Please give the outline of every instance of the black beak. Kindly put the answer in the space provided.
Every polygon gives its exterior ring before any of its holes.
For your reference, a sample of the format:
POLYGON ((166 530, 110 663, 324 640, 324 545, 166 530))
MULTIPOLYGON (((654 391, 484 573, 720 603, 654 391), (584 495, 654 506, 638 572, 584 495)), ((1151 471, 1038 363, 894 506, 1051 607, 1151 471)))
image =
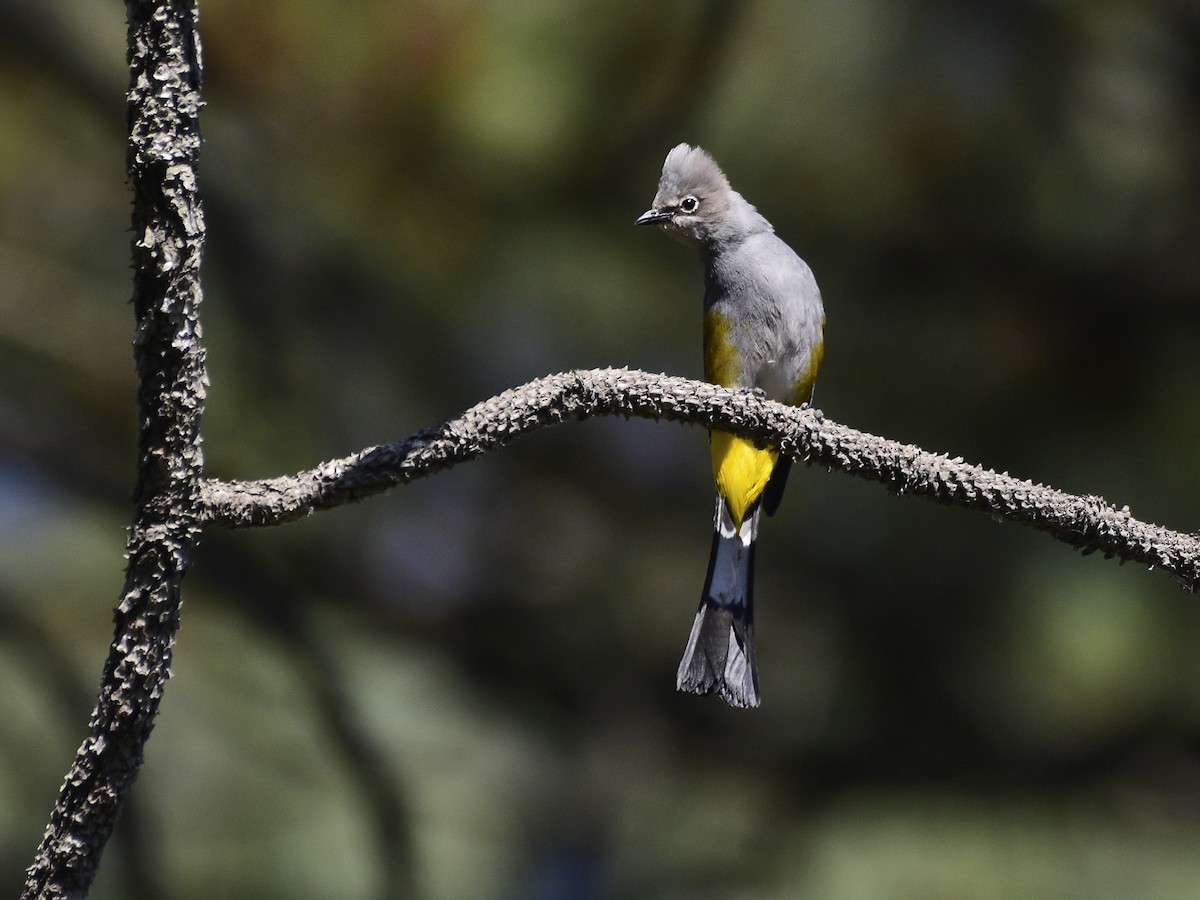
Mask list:
POLYGON ((667 210, 650 209, 639 217, 635 222, 635 226, 651 225, 672 219, 672 213, 667 210))

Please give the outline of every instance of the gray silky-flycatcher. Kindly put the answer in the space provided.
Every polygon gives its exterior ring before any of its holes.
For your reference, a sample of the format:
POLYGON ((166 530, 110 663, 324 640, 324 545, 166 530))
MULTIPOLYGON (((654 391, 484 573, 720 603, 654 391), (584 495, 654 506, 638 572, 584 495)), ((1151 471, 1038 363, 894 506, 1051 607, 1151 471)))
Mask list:
MULTIPOLYGON (((700 251, 705 281, 703 332, 705 379, 723 387, 761 390, 769 398, 796 406, 810 402, 823 351, 824 310, 820 293, 810 267, 774 233, 772 225, 732 187, 711 156, 700 148, 681 143, 667 154, 652 207, 635 221, 639 225, 653 225, 700 251)), ((778 449, 757 447, 753 441, 714 428, 709 435, 712 465, 717 491, 712 550, 700 604, 677 675, 678 689, 699 694, 717 693, 733 707, 757 707, 760 703, 755 654, 752 605, 754 546, 761 511, 773 514, 778 506, 791 461, 779 458, 778 449)))

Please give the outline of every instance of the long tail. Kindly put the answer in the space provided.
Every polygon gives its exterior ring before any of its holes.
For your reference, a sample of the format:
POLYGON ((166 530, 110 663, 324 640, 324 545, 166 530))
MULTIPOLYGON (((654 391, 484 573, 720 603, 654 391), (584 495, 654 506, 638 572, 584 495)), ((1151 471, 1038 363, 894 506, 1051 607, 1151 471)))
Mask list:
POLYGON ((754 547, 760 510, 754 509, 738 529, 734 524, 723 499, 718 496, 712 550, 703 594, 677 675, 677 686, 680 690, 703 695, 715 691, 733 707, 756 707, 760 705, 754 645, 752 604, 754 547))

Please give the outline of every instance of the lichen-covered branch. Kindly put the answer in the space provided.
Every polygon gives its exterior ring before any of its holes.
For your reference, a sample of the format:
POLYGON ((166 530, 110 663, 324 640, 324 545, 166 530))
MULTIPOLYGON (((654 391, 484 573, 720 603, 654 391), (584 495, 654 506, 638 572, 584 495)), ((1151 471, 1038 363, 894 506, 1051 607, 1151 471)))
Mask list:
POLYGON ((454 419, 392 444, 372 448, 292 476, 256 481, 204 481, 200 512, 204 522, 232 527, 276 525, 299 518, 319 509, 342 505, 437 472, 497 448, 516 437, 565 420, 604 415, 636 416, 717 426, 747 434, 776 445, 792 458, 881 482, 896 492, 976 509, 1039 529, 1074 547, 1166 569, 1191 590, 1200 589, 1200 538, 1136 520, 1126 508, 1119 509, 1097 496, 1077 496, 837 424, 812 411, 790 407, 756 396, 682 378, 622 369, 596 369, 547 376, 484 401, 454 419))
POLYGON ((29 868, 23 897, 82 897, 89 891, 104 848, 139 767, 166 682, 179 615, 180 585, 199 531, 196 512, 202 461, 199 430, 205 383, 204 354, 199 341, 200 269, 205 224, 197 189, 196 164, 201 144, 199 124, 201 66, 193 0, 158 3, 128 1, 127 6, 130 73, 128 168, 134 195, 133 222, 134 305, 136 317, 135 354, 138 374, 139 451, 135 517, 130 531, 125 589, 115 616, 115 629, 89 731, 66 778, 33 865, 29 868))

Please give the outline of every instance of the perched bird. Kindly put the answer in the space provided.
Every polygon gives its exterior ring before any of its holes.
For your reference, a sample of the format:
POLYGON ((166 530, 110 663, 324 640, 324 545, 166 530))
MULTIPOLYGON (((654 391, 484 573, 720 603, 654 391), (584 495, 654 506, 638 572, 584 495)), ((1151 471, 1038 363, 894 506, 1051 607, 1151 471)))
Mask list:
MULTIPOLYGON (((823 351, 824 312, 820 293, 810 267, 774 233, 772 225, 732 187, 712 157, 700 148, 681 143, 667 154, 652 207, 635 221, 637 225, 653 225, 699 251, 705 278, 703 331, 705 379, 723 387, 761 390, 769 398, 796 406, 810 402, 823 351)), ((791 463, 773 448, 759 448, 752 440, 714 429, 710 436, 712 466, 717 489, 712 550, 700 604, 677 675, 678 689, 703 695, 715 691, 733 707, 757 707, 760 703, 755 657, 752 603, 754 547, 761 512, 776 512, 791 463)))

